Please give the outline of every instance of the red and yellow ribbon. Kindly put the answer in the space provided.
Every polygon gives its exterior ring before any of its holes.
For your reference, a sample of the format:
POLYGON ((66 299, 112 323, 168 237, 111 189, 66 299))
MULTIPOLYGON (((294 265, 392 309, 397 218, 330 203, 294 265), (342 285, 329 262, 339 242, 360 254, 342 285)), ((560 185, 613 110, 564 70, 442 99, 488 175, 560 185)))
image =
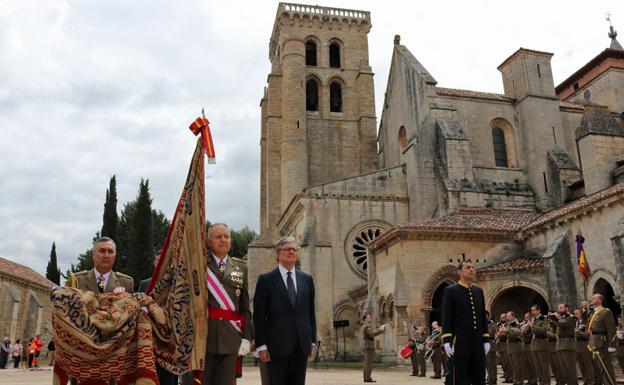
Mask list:
POLYGON ((214 146, 209 126, 210 122, 205 118, 199 117, 190 125, 189 129, 196 135, 201 134, 202 142, 204 148, 208 159, 208 163, 215 163, 215 153, 214 146))

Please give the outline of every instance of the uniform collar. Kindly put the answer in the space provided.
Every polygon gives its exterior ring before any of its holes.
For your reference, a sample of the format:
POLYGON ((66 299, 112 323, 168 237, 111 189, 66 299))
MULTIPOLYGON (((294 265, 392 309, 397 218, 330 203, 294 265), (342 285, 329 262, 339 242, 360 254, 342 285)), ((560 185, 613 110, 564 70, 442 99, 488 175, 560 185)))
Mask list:
POLYGON ((465 283, 465 282, 460 279, 458 282, 458 284, 468 289, 471 287, 469 286, 465 283))

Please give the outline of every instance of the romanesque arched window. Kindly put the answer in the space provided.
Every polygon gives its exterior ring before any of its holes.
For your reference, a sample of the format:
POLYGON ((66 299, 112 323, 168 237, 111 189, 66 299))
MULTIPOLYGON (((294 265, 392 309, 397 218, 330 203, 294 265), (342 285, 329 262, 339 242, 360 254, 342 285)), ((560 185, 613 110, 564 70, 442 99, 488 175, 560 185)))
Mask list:
POLYGON ((342 85, 337 81, 335 81, 330 84, 330 112, 342 112, 342 85))
POLYGON ((340 45, 336 42, 332 42, 329 46, 329 63, 331 68, 340 68, 341 66, 340 49, 340 45))
POLYGON ((404 126, 399 127, 398 138, 399 145, 401 150, 403 150, 405 149, 407 145, 407 141, 406 130, 404 126))
POLYGON ((508 167, 508 161, 506 145, 505 140, 505 135, 503 130, 497 126, 492 129, 492 136, 494 151, 495 165, 498 167, 508 167))
POLYGON ((318 83, 315 79, 311 78, 306 81, 306 111, 319 111, 319 88, 318 83))
POLYGON ((308 40, 305 44, 305 48, 306 54, 305 58, 307 67, 308 66, 317 66, 317 47, 316 43, 312 40, 308 40))

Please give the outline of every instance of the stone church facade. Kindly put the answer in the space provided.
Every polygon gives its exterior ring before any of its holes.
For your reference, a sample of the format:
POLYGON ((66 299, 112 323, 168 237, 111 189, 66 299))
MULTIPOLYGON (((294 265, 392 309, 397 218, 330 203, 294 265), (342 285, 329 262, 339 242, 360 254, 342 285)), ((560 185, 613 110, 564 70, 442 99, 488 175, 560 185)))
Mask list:
POLYGON ((0 257, 0 337, 9 337, 12 343, 19 338, 23 341, 40 334, 44 341, 49 341, 52 336, 51 311, 52 307, 49 298, 49 290, 54 284, 43 276, 27 267, 0 257))
POLYGON ((396 37, 387 88, 378 130, 374 102, 373 73, 368 63, 367 35, 372 26, 369 12, 285 3, 279 4, 270 44, 271 71, 261 104, 261 153, 260 236, 248 249, 252 291, 258 274, 276 267, 274 244, 281 236, 293 235, 301 242, 301 268, 313 275, 317 289, 317 317, 319 336, 330 354, 343 351, 343 332, 348 356, 361 355, 360 316, 368 311, 389 327, 378 341, 382 352, 392 360, 406 341, 405 320, 424 325, 438 319, 443 288, 457 280, 455 266, 463 257, 476 262, 480 286, 485 290, 487 306, 496 314, 511 309, 524 313, 533 302, 551 308, 562 302, 576 304, 596 291, 604 294, 619 313, 624 272, 624 132, 624 52, 611 31, 612 45, 555 88, 550 63, 551 53, 520 48, 497 67, 502 75, 504 94, 438 87, 435 78, 396 37), (583 235, 591 270, 588 282, 583 281, 577 271, 575 236, 583 235), (349 320, 348 328, 334 329, 335 320, 349 320))

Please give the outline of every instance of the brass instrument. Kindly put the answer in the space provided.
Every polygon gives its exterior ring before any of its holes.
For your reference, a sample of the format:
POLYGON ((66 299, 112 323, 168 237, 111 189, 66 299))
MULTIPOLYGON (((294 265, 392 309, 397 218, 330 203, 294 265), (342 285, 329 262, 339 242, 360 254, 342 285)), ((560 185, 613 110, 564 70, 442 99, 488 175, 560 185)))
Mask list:
POLYGON ((428 348, 428 349, 425 354, 424 358, 427 360, 434 354, 435 350, 433 346, 433 344, 434 340, 440 337, 441 333, 441 328, 433 330, 433 331, 430 336, 426 338, 425 343, 425 344, 428 348))

